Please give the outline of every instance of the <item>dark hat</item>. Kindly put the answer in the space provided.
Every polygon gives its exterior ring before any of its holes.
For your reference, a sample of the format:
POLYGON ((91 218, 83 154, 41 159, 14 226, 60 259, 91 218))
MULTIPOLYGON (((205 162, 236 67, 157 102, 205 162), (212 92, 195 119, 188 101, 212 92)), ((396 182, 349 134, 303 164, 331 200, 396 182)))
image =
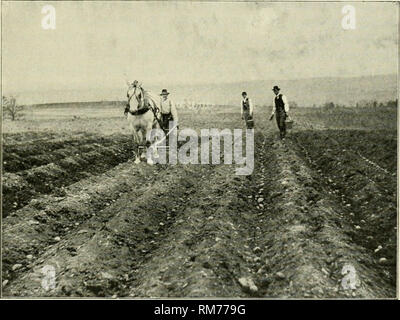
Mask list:
POLYGON ((279 87, 275 85, 272 90, 280 90, 280 88, 279 87))
POLYGON ((168 89, 162 89, 162 91, 160 95, 167 95, 170 93, 166 90, 168 89))
POLYGON ((246 92, 242 92, 242 95, 247 95, 247 93, 246 92))

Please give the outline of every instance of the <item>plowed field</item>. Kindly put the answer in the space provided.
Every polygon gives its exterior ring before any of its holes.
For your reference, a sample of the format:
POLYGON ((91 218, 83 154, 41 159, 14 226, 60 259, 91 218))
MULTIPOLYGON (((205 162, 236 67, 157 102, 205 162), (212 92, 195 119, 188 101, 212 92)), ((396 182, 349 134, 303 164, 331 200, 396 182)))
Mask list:
MULTIPOLYGON (((3 207, 2 236, 3 296, 8 297, 181 297, 372 298, 396 297, 397 205, 397 129, 353 126, 329 127, 329 121, 313 118, 312 124, 303 109, 293 111, 295 125, 285 141, 279 141, 275 122, 269 122, 265 110, 257 111, 255 129, 255 166, 253 174, 248 176, 235 176, 235 165, 152 165, 134 163, 132 140, 121 113, 109 119, 89 117, 68 124, 70 130, 63 132, 61 119, 56 126, 50 121, 36 130, 24 128, 19 121, 17 131, 8 122, 3 137, 3 207), (343 284, 346 264, 352 267, 355 287, 350 289, 343 284), (50 287, 45 285, 49 268, 54 271, 55 281, 50 287)), ((198 130, 204 128, 243 128, 239 113, 232 107, 217 112, 201 111, 193 115, 188 111, 182 112, 181 126, 198 130)))

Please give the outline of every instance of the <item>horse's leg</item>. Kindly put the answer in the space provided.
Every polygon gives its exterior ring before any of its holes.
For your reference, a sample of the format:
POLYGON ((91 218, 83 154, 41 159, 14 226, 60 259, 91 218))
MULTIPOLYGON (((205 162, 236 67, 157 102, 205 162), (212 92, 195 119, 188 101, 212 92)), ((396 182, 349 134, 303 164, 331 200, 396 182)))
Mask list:
POLYGON ((138 137, 136 129, 134 128, 132 132, 133 142, 136 146, 137 145, 139 141, 138 142, 138 137))
POLYGON ((154 143, 155 146, 152 149, 152 153, 151 153, 153 157, 153 158, 157 159, 155 158, 159 158, 158 148, 156 147, 159 140, 159 138, 157 137, 154 143))
POLYGON ((142 148, 140 156, 143 159, 147 158, 146 157, 146 146, 147 148, 146 142, 146 138, 145 133, 143 128, 141 128, 139 132, 140 136, 140 144, 142 148))
POLYGON ((146 146, 150 146, 151 145, 151 141, 150 138, 151 140, 150 134, 152 130, 153 126, 153 122, 151 121, 152 122, 148 122, 144 131, 144 135, 146 140, 146 146))
POLYGON ((136 128, 134 128, 133 130, 133 134, 134 146, 136 147, 134 147, 136 151, 134 151, 135 157, 135 163, 139 163, 140 161, 139 147, 140 145, 140 138, 138 134, 138 132, 136 128))
POLYGON ((128 120, 130 128, 131 128, 132 140, 133 153, 136 158, 137 156, 135 150, 137 146, 137 142, 136 129, 133 123, 133 119, 130 117, 132 117, 129 113, 128 116, 128 120))
POLYGON ((143 140, 142 129, 140 126, 140 122, 136 128, 136 134, 137 148, 137 152, 136 159, 140 159, 138 160, 139 162, 141 158, 144 158, 143 153, 143 146, 144 148, 143 140))
MULTIPOLYGON (((146 143, 146 145, 149 149, 150 146, 150 152, 148 153, 149 157, 148 157, 147 161, 149 164, 153 164, 153 158, 158 158, 159 156, 156 147, 152 148, 151 145, 151 139, 155 139, 151 135, 153 127, 154 128, 158 128, 158 124, 155 120, 154 115, 153 116, 152 112, 148 118, 145 131, 146 143)), ((155 142, 154 140, 154 144, 155 143, 159 140, 158 139, 157 137, 155 142)))
MULTIPOLYGON (((158 122, 154 116, 152 122, 152 123, 149 130, 157 129, 161 129, 161 128, 158 122)), ((152 154, 153 158, 159 158, 158 148, 157 147, 153 147, 155 148, 152 148, 152 154)), ((155 145, 157 145, 160 138, 157 136, 156 136, 153 143, 155 145)))

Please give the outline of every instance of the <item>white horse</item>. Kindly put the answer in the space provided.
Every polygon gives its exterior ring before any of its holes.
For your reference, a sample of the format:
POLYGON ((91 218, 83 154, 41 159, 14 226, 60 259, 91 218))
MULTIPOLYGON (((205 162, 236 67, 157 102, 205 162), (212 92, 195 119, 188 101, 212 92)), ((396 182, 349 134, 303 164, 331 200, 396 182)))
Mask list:
MULTIPOLYGON (((127 93, 129 109, 127 111, 127 118, 133 133, 134 143, 142 147, 146 146, 147 148, 151 144, 148 133, 154 128, 159 128, 159 108, 156 101, 159 100, 150 92, 143 89, 142 86, 136 82, 127 85, 129 85, 127 93)), ((135 162, 139 163, 141 158, 146 158, 144 150, 141 155, 137 153, 135 162)), ((147 162, 152 164, 152 159, 148 157, 147 162)))

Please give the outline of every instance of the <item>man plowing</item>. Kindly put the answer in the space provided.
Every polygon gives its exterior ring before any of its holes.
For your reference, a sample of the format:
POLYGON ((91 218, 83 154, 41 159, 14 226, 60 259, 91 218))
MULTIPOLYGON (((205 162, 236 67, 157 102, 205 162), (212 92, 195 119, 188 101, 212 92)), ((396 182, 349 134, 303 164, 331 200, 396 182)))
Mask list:
POLYGON ((166 132, 170 131, 169 130, 169 122, 172 121, 175 123, 173 124, 177 126, 178 129, 178 115, 177 110, 175 105, 171 99, 169 99, 169 93, 167 89, 163 89, 160 95, 161 97, 160 103, 161 125, 162 129, 166 132))

